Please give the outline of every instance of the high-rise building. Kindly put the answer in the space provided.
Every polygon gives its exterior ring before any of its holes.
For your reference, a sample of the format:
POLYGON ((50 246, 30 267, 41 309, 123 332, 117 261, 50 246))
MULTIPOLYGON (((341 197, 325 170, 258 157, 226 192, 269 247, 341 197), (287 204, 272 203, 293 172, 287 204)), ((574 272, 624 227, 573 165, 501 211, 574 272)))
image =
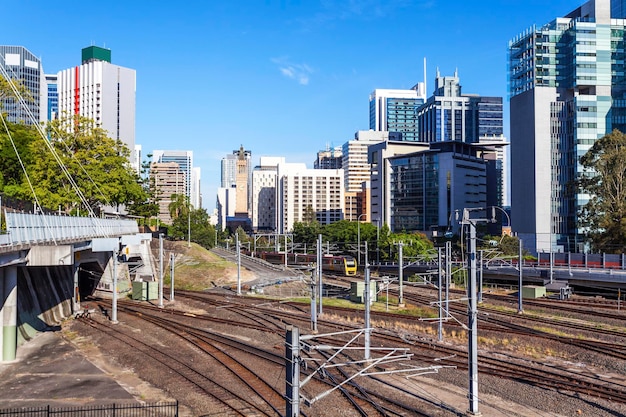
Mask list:
POLYGON ((151 180, 155 185, 156 192, 159 208, 159 212, 158 219, 165 224, 171 224, 172 220, 169 209, 169 205, 173 200, 172 196, 184 194, 186 187, 186 175, 182 171, 176 162, 153 162, 150 167, 150 172, 151 180))
POLYGON ((486 208, 488 204, 488 195, 494 191, 488 190, 487 167, 490 161, 478 155, 489 150, 458 141, 432 142, 429 148, 408 154, 389 157, 390 182, 389 226, 392 231, 431 231, 435 237, 437 232, 457 232, 459 227, 458 222, 454 220, 454 212, 466 208, 486 208))
POLYGON ((615 129, 626 131, 626 85, 624 77, 626 54, 623 47, 626 31, 624 1, 591 0, 571 12, 540 27, 534 26, 509 41, 509 83, 511 131, 511 218, 513 231, 522 239, 526 248, 532 251, 585 251, 584 230, 578 219, 578 212, 589 200, 590 196, 579 192, 573 185, 583 170, 578 161, 598 139, 615 129))
POLYGON ((435 81, 436 87, 434 93, 419 110, 419 141, 427 143, 452 140, 470 143, 479 142, 479 137, 503 137, 503 109, 501 97, 481 97, 477 95, 462 94, 457 70, 453 76, 441 76, 438 69, 435 81))
POLYGON ((152 158, 154 162, 163 163, 172 162, 177 163, 181 171, 185 176, 185 180, 186 188, 181 192, 190 199, 190 204, 195 208, 201 208, 200 191, 200 175, 194 175, 193 158, 193 151, 171 150, 154 150, 152 154, 152 158))
POLYGON ((46 120, 53 120, 58 118, 58 79, 56 74, 45 74, 45 78, 47 93, 47 105, 46 120))
POLYGON ((410 142, 393 140, 386 136, 383 141, 368 147, 368 161, 371 167, 370 186, 370 205, 369 209, 371 218, 371 222, 377 222, 381 225, 385 224, 389 225, 391 221, 390 203, 391 175, 390 158, 394 156, 408 154, 429 148, 428 144, 417 142, 410 142))
POLYGON ((342 148, 340 147, 330 148, 328 145, 325 150, 320 150, 317 154, 317 158, 314 162, 314 169, 342 169, 342 148))
POLYGON ((253 229, 257 231, 273 231, 277 230, 277 208, 279 205, 277 201, 277 184, 278 166, 285 163, 285 157, 260 157, 259 165, 254 168, 252 175, 252 207, 251 212, 253 229))
POLYGON ((234 217, 235 213, 235 188, 227 187, 219 187, 217 191, 216 212, 217 210, 217 223, 218 227, 222 230, 226 230, 228 218, 234 217))
POLYGON ((445 141, 460 141, 466 143, 478 143, 495 146, 498 150, 496 156, 501 166, 499 181, 500 197, 497 201, 496 206, 508 206, 509 180, 509 167, 507 155, 505 148, 508 144, 503 134, 503 108, 502 97, 495 97, 481 96, 474 94, 463 94, 457 70, 453 76, 441 76, 438 69, 435 80, 435 89, 433 94, 419 110, 419 141, 429 143, 445 141))
POLYGON ((278 211, 278 233, 286 233, 292 230, 294 222, 302 222, 306 220, 306 215, 311 212, 315 215, 315 219, 322 225, 329 224, 341 220, 343 216, 344 195, 343 190, 343 170, 317 169, 307 169, 305 164, 291 163, 286 163, 278 165, 278 188, 277 192, 279 204, 278 211))
POLYGON ((59 117, 71 117, 78 115, 92 119, 98 127, 104 128, 112 139, 121 141, 127 146, 131 153, 130 161, 134 161, 135 137, 136 90, 136 71, 131 69, 111 64, 111 50, 94 46, 82 48, 82 61, 81 65, 61 71, 57 74, 58 80, 58 103, 59 117))
POLYGON ((241 218, 249 218, 249 207, 250 209, 248 188, 249 182, 249 160, 246 156, 243 146, 241 146, 236 163, 236 174, 235 178, 236 190, 236 201, 235 216, 241 218))
POLYGON ((371 168, 368 159, 368 146, 382 142, 390 133, 382 131, 370 131, 357 131, 354 136, 354 139, 346 142, 342 147, 342 168, 344 172, 344 191, 345 195, 344 216, 344 220, 356 221, 360 218, 364 221, 370 221, 362 203, 361 195, 363 191, 363 183, 369 183, 371 174, 371 168))
POLYGON ((20 46, 0 46, 0 76, 14 80, 28 90, 29 97, 23 97, 22 100, 17 100, 13 97, 5 97, 2 101, 2 111, 6 113, 8 121, 14 123, 22 122, 28 125, 34 125, 47 120, 48 93, 46 85, 45 76, 42 66, 41 60, 24 47, 20 46))
MULTIPOLYGON (((221 164, 221 187, 225 188, 236 187, 237 163, 239 157, 240 149, 236 149, 238 150, 233 150, 232 154, 227 155, 222 159, 221 164)), ((248 150, 244 150, 244 156, 247 162, 247 166, 248 172, 252 173, 251 153, 252 152, 248 150)))
POLYGON ((369 95, 369 109, 370 113, 369 117, 371 130, 389 132, 392 140, 417 141, 419 133, 418 120, 418 109, 425 101, 426 96, 424 83, 419 83, 409 90, 391 89, 376 89, 369 95))

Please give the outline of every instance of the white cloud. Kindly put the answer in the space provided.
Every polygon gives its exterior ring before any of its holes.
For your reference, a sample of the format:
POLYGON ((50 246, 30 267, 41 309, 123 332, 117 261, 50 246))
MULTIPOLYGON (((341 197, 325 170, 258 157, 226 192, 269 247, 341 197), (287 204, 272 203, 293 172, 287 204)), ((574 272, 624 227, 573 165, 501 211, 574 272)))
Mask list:
POLYGON ((306 64, 298 64, 289 62, 286 58, 273 58, 271 61, 278 66, 278 68, 281 74, 290 79, 296 80, 299 84, 304 85, 308 85, 310 80, 310 75, 314 72, 313 69, 306 64))

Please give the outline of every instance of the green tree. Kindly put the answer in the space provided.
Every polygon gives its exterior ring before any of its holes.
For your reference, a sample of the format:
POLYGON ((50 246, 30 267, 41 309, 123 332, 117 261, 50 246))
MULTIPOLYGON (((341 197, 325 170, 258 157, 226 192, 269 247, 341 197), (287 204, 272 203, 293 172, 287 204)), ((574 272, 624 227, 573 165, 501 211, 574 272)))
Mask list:
MULTIPOLYGON (((403 258, 407 259, 416 257, 419 255, 433 255, 434 244, 422 233, 416 232, 409 233, 402 232, 398 233, 392 233, 389 237, 390 241, 396 244, 402 241, 403 247, 403 258)), ((398 251, 394 249, 393 256, 396 261, 398 257, 398 251)))
POLYGON ((208 249, 214 247, 216 236, 216 228, 209 223, 209 216, 205 209, 195 209, 191 208, 189 215, 180 215, 174 218, 171 225, 168 230, 168 235, 176 239, 188 239, 192 242, 196 243, 208 249))
POLYGON ((189 199, 186 195, 182 194, 171 194, 171 201, 168 206, 170 216, 173 220, 181 217, 187 219, 188 214, 192 208, 189 199))
MULTIPOLYGON (((133 215, 140 216, 143 218, 143 223, 147 225, 149 224, 149 219, 152 217, 158 216, 159 212, 159 208, 155 183, 150 174, 150 163, 146 161, 143 161, 141 167, 140 184, 146 196, 146 199, 142 201, 133 201, 127 208, 129 213, 133 215)), ((152 154, 147 154, 148 158, 152 158, 152 154)))
POLYGON ((308 248, 309 247, 313 247, 317 241, 318 236, 321 231, 320 223, 314 222, 313 224, 309 224, 298 222, 294 222, 292 230, 293 238, 294 243, 306 244, 308 248))
MULTIPOLYGON (((54 209, 60 207, 67 211, 87 204, 93 210, 97 211, 104 205, 115 206, 145 200, 146 196, 139 183, 139 177, 130 166, 129 159, 130 151, 120 140, 116 141, 107 137, 105 131, 95 126, 92 120, 77 116, 70 119, 53 120, 47 125, 48 138, 38 135, 29 143, 30 149, 31 163, 26 167, 28 178, 33 187, 35 195, 42 206, 54 209)), ((5 191, 10 195, 27 200, 33 200, 33 193, 24 177, 20 185, 5 191)))
POLYGON ((590 194, 589 202, 583 206, 579 214, 582 225, 586 228, 588 236, 591 240, 595 250, 611 253, 623 253, 626 249, 626 135, 618 130, 615 130, 595 142, 585 155, 581 157, 580 162, 583 167, 583 172, 578 181, 579 192, 590 194))
POLYGON ((20 188, 24 178, 24 170, 21 165, 28 166, 32 163, 31 147, 30 145, 38 136, 37 131, 31 126, 20 124, 7 123, 8 133, 4 129, 0 133, 0 190, 4 191, 4 187, 9 187, 7 193, 11 194, 10 189, 20 188))
POLYGON ((0 106, 2 106, 2 102, 6 99, 13 100, 17 103, 19 100, 15 99, 20 96, 28 103, 32 103, 33 101, 32 95, 30 91, 24 84, 21 80, 13 79, 8 79, 4 77, 0 76, 0 106))

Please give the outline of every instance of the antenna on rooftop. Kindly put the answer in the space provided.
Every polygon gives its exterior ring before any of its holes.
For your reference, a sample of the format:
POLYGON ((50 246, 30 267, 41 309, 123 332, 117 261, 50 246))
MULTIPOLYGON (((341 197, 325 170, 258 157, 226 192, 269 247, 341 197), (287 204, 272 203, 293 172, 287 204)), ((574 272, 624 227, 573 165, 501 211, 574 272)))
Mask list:
POLYGON ((427 85, 426 68, 426 57, 424 57, 424 96, 426 97, 428 94, 427 85))

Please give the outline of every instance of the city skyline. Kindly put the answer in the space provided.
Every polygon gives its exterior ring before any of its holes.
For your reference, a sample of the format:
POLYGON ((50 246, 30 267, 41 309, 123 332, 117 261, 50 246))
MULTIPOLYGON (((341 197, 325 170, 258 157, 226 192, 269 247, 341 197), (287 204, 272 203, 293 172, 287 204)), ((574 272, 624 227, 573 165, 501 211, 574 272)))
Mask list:
POLYGON ((48 74, 79 64, 81 48, 94 45, 112 49, 112 64, 137 70, 137 111, 136 142, 145 149, 187 149, 194 152, 195 165, 202 169, 203 206, 210 211, 214 208, 216 191, 220 184, 220 161, 223 156, 242 144, 253 152, 253 166, 263 156, 284 156, 288 162, 301 162, 311 167, 316 153, 327 145, 340 146, 369 125, 368 96, 376 88, 407 89, 425 80, 427 96, 432 94, 437 67, 443 76, 458 71, 464 92, 489 96, 502 96, 505 101, 505 136, 509 137, 507 86, 507 42, 534 24, 541 25, 581 5, 583 1, 527 2, 520 4, 490 1, 473 4, 459 1, 437 2, 376 1, 303 3, 282 1, 245 5, 212 3, 170 9, 163 6, 109 2, 104 9, 84 3, 74 9, 39 1, 7 4, 6 14, 20 16, 24 7, 38 11, 29 15, 29 31, 21 30, 20 18, 8 21, 4 45, 22 45, 42 60, 44 72, 48 74), (50 38, 51 22, 72 21, 72 25, 54 27, 54 37, 50 38))

